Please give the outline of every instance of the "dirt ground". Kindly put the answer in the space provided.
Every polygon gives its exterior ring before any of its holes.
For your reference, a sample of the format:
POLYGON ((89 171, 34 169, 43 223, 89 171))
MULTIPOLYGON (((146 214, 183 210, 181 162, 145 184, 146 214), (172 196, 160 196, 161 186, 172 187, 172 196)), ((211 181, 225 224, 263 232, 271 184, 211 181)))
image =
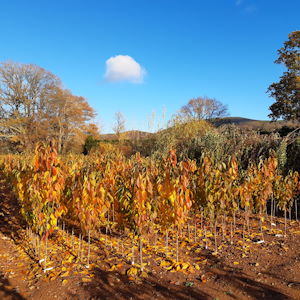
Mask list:
MULTIPOLYGON (((130 263, 121 259, 111 260, 105 258, 105 249, 94 247, 93 252, 98 251, 92 261, 90 268, 86 269, 84 264, 76 264, 68 260, 68 250, 59 248, 58 256, 65 256, 65 267, 56 268, 57 271, 43 273, 43 269, 28 245, 28 238, 25 225, 21 218, 17 201, 10 194, 2 182, 0 193, 0 299, 110 299, 247 299, 300 299, 300 222, 288 221, 288 232, 286 238, 278 232, 283 232, 284 220, 277 218, 273 221, 276 225, 273 229, 265 229, 263 239, 257 235, 246 236, 242 242, 240 236, 235 236, 232 244, 227 241, 219 242, 220 251, 214 253, 213 238, 209 240, 207 249, 198 243, 194 243, 191 238, 180 242, 180 255, 184 261, 189 261, 191 267, 187 269, 182 265, 178 272, 174 270, 162 251, 155 260, 145 254, 145 260, 148 264, 144 276, 128 277, 128 271, 131 267, 130 263)), ((253 218, 251 227, 255 228, 257 219, 253 218)), ((220 236, 222 228, 218 228, 220 236)), ((100 243, 94 239, 92 243, 100 243)))

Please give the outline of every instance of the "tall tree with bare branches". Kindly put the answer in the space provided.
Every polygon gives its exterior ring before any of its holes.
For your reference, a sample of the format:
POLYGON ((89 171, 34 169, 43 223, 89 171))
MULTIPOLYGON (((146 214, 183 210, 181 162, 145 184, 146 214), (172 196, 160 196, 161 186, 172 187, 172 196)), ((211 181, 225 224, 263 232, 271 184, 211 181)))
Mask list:
POLYGON ((183 119, 192 120, 212 120, 218 118, 224 117, 228 115, 228 111, 227 106, 222 103, 214 98, 202 97, 192 99, 185 105, 181 108, 179 114, 183 119))

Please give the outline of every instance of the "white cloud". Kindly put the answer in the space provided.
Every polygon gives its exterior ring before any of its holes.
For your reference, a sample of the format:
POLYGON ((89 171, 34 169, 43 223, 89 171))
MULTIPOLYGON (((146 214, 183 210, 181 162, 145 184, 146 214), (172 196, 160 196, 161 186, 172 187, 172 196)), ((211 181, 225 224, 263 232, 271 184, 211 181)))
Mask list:
POLYGON ((126 81, 133 83, 142 83, 144 79, 146 72, 141 66, 141 65, 134 60, 131 56, 125 55, 116 55, 118 56, 113 56, 106 60, 106 71, 104 76, 106 80, 111 82, 126 81))

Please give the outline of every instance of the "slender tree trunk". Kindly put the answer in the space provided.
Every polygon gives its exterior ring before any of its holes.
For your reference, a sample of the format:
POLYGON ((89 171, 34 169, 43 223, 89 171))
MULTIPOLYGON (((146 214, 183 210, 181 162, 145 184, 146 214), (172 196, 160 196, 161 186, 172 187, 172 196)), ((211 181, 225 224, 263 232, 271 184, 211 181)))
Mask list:
POLYGON ((87 265, 89 268, 90 258, 90 229, 88 232, 88 254, 87 261, 87 265))
POLYGON ((204 230, 205 244, 205 249, 208 249, 207 236, 207 230, 205 225, 204 230))
MULTIPOLYGON (((194 227, 194 241, 196 244, 197 238, 197 225, 196 220, 195 218, 194 227)), ((178 235, 178 231, 177 229, 177 233, 178 235)))
POLYGON ((285 226, 285 235, 284 235, 286 239, 287 233, 287 218, 286 214, 287 216, 286 209, 285 207, 284 212, 285 226))
POLYGON ((44 268, 44 272, 46 272, 47 264, 48 249, 48 237, 46 234, 45 245, 45 253, 44 268))
POLYGON ((179 253, 178 248, 178 238, 179 232, 178 234, 179 229, 177 227, 176 236, 176 260, 177 264, 179 260, 179 256, 178 251, 179 253))
POLYGON ((81 247, 81 234, 79 234, 79 238, 78 251, 78 258, 80 262, 81 247))
POLYGON ((74 231, 72 227, 71 243, 72 251, 73 253, 74 250, 74 231))
POLYGON ((141 235, 139 241, 140 239, 140 259, 141 271, 143 271, 143 250, 142 252, 143 248, 143 242, 142 237, 141 235))
POLYGON ((214 229, 214 234, 215 248, 215 252, 216 254, 218 249, 217 242, 217 228, 216 230, 217 226, 217 219, 215 220, 214 229))
POLYGON ((274 203, 273 205, 274 200, 273 199, 273 195, 272 193, 271 200, 271 207, 270 222, 272 227, 273 219, 273 207, 274 203))
POLYGON ((233 243, 233 233, 232 222, 231 220, 230 227, 230 242, 232 246, 233 243))
POLYGON ((166 230, 166 258, 168 255, 168 230, 166 230))
POLYGON ((134 247, 135 241, 134 243, 134 238, 133 236, 132 243, 132 261, 131 262, 133 266, 135 264, 134 257, 134 247))
POLYGON ((298 221, 298 213, 297 210, 298 212, 297 203, 297 198, 295 198, 295 220, 298 221))

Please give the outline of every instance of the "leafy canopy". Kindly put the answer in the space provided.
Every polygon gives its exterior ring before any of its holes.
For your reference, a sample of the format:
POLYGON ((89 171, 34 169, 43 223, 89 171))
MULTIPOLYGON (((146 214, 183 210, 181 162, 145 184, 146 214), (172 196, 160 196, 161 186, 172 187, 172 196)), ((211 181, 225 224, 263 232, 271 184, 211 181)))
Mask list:
POLYGON ((291 120, 300 121, 300 31, 296 31, 289 34, 289 39, 285 42, 283 47, 278 50, 279 58, 274 62, 278 64, 283 64, 287 69, 280 78, 280 81, 270 85, 267 92, 277 101, 270 106, 271 113, 269 116, 274 120, 282 117, 283 119, 287 120, 291 120))

